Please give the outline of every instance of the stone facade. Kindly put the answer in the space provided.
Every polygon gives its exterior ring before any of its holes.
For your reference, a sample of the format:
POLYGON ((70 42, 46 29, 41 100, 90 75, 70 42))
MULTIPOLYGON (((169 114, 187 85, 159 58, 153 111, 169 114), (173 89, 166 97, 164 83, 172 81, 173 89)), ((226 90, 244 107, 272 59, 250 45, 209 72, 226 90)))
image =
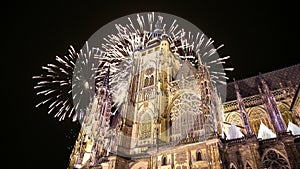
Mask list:
MULTIPOLYGON (((147 49, 137 51, 134 56, 134 65, 131 73, 128 94, 125 101, 120 110, 115 114, 111 114, 112 101, 108 85, 102 87, 102 94, 96 98, 84 122, 70 158, 70 164, 69 169, 77 168, 134 169, 194 169, 198 168, 205 169, 250 169, 279 167, 293 169, 300 168, 300 136, 286 130, 289 123, 300 125, 300 101, 299 87, 300 77, 299 73, 294 77, 284 77, 292 81, 281 81, 287 84, 273 87, 274 80, 270 80, 269 75, 276 79, 278 74, 263 74, 252 79, 242 80, 235 82, 236 89, 232 89, 233 83, 228 84, 228 95, 227 100, 223 105, 216 86, 210 81, 210 75, 206 67, 199 61, 196 67, 189 62, 180 60, 176 53, 172 53, 167 39, 158 39, 152 42, 147 49), (260 127, 262 123, 277 135, 273 138, 258 138, 260 127), (236 126, 243 136, 229 139, 232 124, 236 126), (256 93, 251 87, 255 80, 256 93), (231 95, 239 95, 238 99, 231 95), (248 89, 243 87, 248 84, 248 89)), ((300 64, 290 68, 286 68, 285 72, 294 71, 300 72, 300 64)))

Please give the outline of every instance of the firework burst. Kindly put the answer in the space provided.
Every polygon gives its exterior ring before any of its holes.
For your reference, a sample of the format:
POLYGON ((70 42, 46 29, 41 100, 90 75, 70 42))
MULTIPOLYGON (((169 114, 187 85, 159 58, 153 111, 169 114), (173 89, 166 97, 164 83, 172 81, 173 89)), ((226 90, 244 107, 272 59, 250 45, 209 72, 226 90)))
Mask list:
POLYGON ((55 112, 54 117, 58 117, 59 121, 64 120, 66 116, 69 117, 73 117, 73 121, 80 120, 84 117, 85 110, 89 105, 94 95, 95 91, 95 86, 96 82, 95 75, 95 71, 97 67, 97 63, 95 56, 100 55, 99 49, 95 48, 90 49, 87 42, 86 44, 86 48, 82 49, 79 53, 76 53, 74 48, 71 45, 70 47, 68 55, 60 57, 56 56, 55 62, 42 67, 43 73, 39 76, 33 76, 33 79, 38 80, 34 88, 37 92, 37 95, 42 95, 44 100, 37 104, 36 107, 43 105, 48 105, 48 114, 55 112))
MULTIPOLYGON (((200 62, 205 65, 209 71, 212 82, 216 84, 226 84, 226 75, 225 70, 233 70, 233 68, 223 68, 224 61, 230 57, 228 56, 219 59, 217 52, 223 45, 216 48, 213 45, 214 40, 206 37, 198 28, 199 32, 191 31, 186 31, 183 24, 178 23, 176 19, 175 20, 152 13, 136 14, 136 21, 128 17, 127 24, 123 25, 118 23, 114 24, 115 33, 104 35, 103 40, 97 39, 95 41, 103 41, 99 48, 90 48, 87 42, 84 49, 77 53, 71 46, 68 56, 60 57, 56 56, 56 63, 41 67, 45 73, 39 76, 32 77, 38 80, 37 84, 34 88, 38 90, 37 95, 43 95, 45 99, 37 105, 49 104, 49 113, 56 111, 55 117, 59 117, 59 120, 63 120, 66 116, 73 117, 74 120, 83 118, 87 108, 95 94, 97 87, 102 85, 107 69, 110 68, 110 88, 114 105, 115 112, 119 110, 122 105, 126 100, 133 64, 134 52, 148 48, 155 40, 162 39, 167 39, 170 43, 170 49, 175 55, 183 60, 187 60, 196 67, 200 62)), ((88 40, 89 42, 94 40, 88 40)))
MULTIPOLYGON (((103 38, 105 42, 102 45, 102 49, 106 54, 104 57, 100 58, 102 65, 109 65, 103 63, 108 63, 112 69, 111 82, 110 80, 114 104, 117 105, 115 110, 118 110, 120 105, 125 102, 129 85, 129 81, 132 71, 134 52, 140 50, 150 47, 151 43, 152 42, 158 39, 167 39, 170 43, 170 49, 177 56, 183 60, 187 60, 196 67, 198 63, 205 64, 211 75, 211 81, 216 84, 226 84, 226 79, 228 79, 224 70, 230 71, 234 68, 226 68, 224 69, 222 65, 224 64, 226 59, 229 59, 229 55, 220 59, 216 51, 224 46, 222 45, 216 48, 212 45, 214 41, 210 38, 209 39, 202 33, 198 32, 194 34, 191 32, 186 32, 185 29, 180 27, 176 20, 173 20, 170 25, 164 22, 164 17, 159 15, 157 16, 153 13, 147 13, 147 15, 139 14, 136 15, 136 20, 132 20, 132 18, 128 16, 128 24, 123 25, 119 24, 115 24, 116 33, 103 38)), ((104 73, 98 75, 99 80, 103 78, 104 73)))

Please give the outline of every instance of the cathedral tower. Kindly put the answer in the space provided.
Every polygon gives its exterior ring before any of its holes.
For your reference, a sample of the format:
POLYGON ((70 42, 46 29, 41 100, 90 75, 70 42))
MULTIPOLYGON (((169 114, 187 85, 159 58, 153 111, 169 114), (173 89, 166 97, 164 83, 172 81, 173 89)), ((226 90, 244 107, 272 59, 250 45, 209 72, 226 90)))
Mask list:
POLYGON ((96 96, 87 111, 82 123, 82 127, 76 141, 75 145, 71 154, 70 161, 69 169, 78 168, 82 168, 96 165, 100 163, 103 156, 108 156, 110 150, 112 145, 112 130, 110 130, 111 105, 112 101, 109 86, 109 76, 110 72, 108 68, 103 83, 98 89, 97 98, 96 96))

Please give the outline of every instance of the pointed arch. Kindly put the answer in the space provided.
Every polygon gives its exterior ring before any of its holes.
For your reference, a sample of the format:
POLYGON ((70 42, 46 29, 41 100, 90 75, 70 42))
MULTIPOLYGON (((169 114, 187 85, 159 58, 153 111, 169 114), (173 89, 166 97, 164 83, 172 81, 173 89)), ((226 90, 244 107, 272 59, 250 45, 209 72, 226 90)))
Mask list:
POLYGON ((289 161, 288 163, 288 158, 287 158, 281 153, 278 150, 274 149, 269 149, 265 151, 262 157, 262 161, 264 169, 265 168, 274 168, 287 169, 291 169, 290 166, 289 161))
POLYGON ((153 119, 152 115, 148 112, 145 112, 141 117, 140 125, 139 129, 140 127, 140 133, 139 138, 143 139, 150 138, 151 138, 152 128, 153 119))
POLYGON ((295 118, 293 116, 292 112, 291 112, 289 107, 291 107, 287 104, 282 102, 278 102, 278 107, 284 121, 287 127, 288 123, 288 121, 290 121, 294 123, 296 123, 295 118))
POLYGON ((178 92, 172 100, 170 105, 168 106, 167 110, 169 113, 171 118, 172 124, 172 135, 176 135, 177 134, 181 135, 181 137, 186 137, 186 135, 197 128, 198 129, 203 129, 204 122, 202 109, 201 96, 194 92, 187 90, 180 90, 182 91, 178 92), (195 127, 196 123, 200 126, 195 127), (198 119, 195 117, 199 116, 199 118, 198 119))
POLYGON ((249 121, 251 129, 257 136, 260 126, 261 122, 263 122, 267 127, 273 131, 274 131, 274 128, 272 124, 268 119, 268 115, 266 111, 263 107, 258 106, 256 107, 250 108, 248 112, 249 121))
POLYGON ((133 164, 131 167, 129 166, 131 169, 147 169, 148 165, 148 162, 146 161, 140 161, 138 162, 133 164))
POLYGON ((149 85, 154 85, 154 77, 155 76, 151 75, 149 85))
POLYGON ((242 122, 242 118, 240 114, 241 113, 236 112, 238 111, 234 111, 229 113, 228 113, 226 117, 224 119, 224 124, 226 124, 222 127, 224 127, 224 133, 226 133, 227 137, 229 132, 230 131, 231 125, 232 124, 234 124, 236 126, 243 126, 242 122))
POLYGON ((233 111, 235 112, 230 112, 228 116, 226 117, 225 121, 229 124, 233 124, 237 126, 243 126, 242 122, 242 118, 239 112, 233 111))
POLYGON ((202 113, 201 102, 201 96, 193 91, 187 90, 179 90, 174 96, 171 102, 167 108, 167 111, 170 112, 171 116, 172 119, 174 120, 178 118, 178 116, 180 116, 182 112, 180 112, 178 111, 182 104, 189 108, 186 110, 190 111, 187 113, 194 114, 200 114, 202 113))
POLYGON ((147 104, 143 104, 139 109, 142 109, 139 112, 139 138, 142 139, 146 139, 151 138, 153 137, 152 132, 153 134, 153 124, 154 120, 153 111, 151 108, 151 104, 148 104, 148 101, 147 104))
POLYGON ((202 159, 202 155, 201 150, 197 150, 199 151, 196 151, 196 161, 201 161, 202 159))
POLYGON ((167 165, 167 157, 166 156, 162 156, 162 166, 167 165))
POLYGON ((144 87, 147 87, 149 84, 149 79, 150 78, 146 77, 144 83, 144 87))

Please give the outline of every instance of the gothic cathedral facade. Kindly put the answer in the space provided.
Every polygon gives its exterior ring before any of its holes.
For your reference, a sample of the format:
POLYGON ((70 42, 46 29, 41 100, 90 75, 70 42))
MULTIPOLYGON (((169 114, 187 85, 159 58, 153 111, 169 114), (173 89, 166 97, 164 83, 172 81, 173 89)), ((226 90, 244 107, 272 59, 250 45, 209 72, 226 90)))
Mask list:
POLYGON ((198 65, 193 65, 187 60, 183 61, 179 58, 177 53, 172 53, 168 39, 157 37, 148 42, 148 48, 141 50, 137 50, 134 54, 133 67, 130 73, 130 82, 125 100, 119 110, 113 114, 113 103, 110 93, 109 80, 110 74, 109 69, 103 84, 99 89, 98 94, 90 108, 82 124, 82 128, 79 134, 71 155, 69 169, 81 168, 98 169, 192 169, 245 169, 282 168, 293 169, 300 168, 300 96, 299 92, 300 68, 299 64, 281 71, 268 73, 247 79, 240 80, 227 85, 227 100, 223 103, 220 95, 215 84, 210 81, 210 75, 205 65, 198 59, 198 65), (295 72, 292 77, 286 77, 275 82, 274 78, 288 72, 295 72))

